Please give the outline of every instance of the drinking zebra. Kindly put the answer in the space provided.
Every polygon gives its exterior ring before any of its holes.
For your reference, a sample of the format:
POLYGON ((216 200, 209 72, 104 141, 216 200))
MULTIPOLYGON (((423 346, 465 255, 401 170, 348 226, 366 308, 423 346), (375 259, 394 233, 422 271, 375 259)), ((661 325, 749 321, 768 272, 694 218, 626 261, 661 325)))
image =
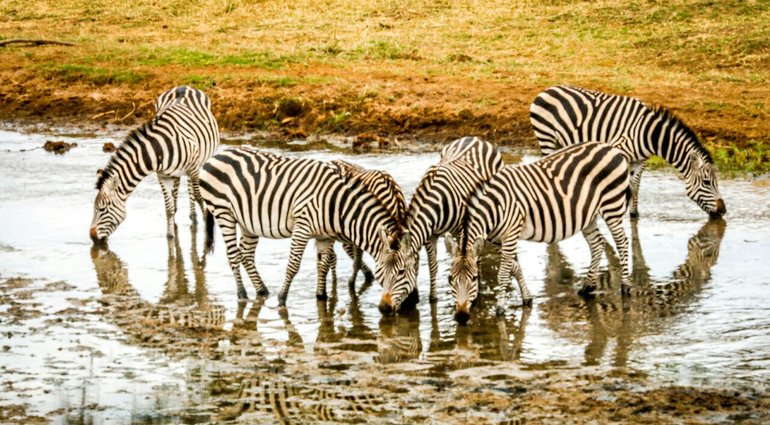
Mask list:
MULTIPOLYGON (((406 203, 400 187, 393 177, 386 172, 378 170, 368 170, 354 164, 341 160, 331 160, 330 165, 338 171, 344 178, 360 180, 372 194, 382 201, 389 210, 394 213, 397 221, 402 224, 406 213, 406 203)), ((348 283, 349 287, 353 287, 359 270, 363 271, 365 278, 365 282, 370 282, 374 279, 374 275, 362 259, 362 250, 350 243, 344 243, 343 248, 354 262, 352 275, 348 283)), ((324 283, 319 282, 319 286, 325 285, 326 273, 321 273, 322 269, 330 270, 332 275, 332 281, 336 282, 336 264, 337 258, 332 245, 330 245, 323 261, 319 261, 319 279, 324 279, 324 283)))
POLYGON ((404 225, 405 230, 398 245, 398 249, 392 252, 396 267, 390 269, 397 275, 388 275, 383 284, 383 294, 378 308, 384 314, 389 314, 411 303, 404 303, 408 296, 415 295, 409 299, 416 301, 417 275, 419 252, 423 244, 427 250, 430 278, 430 302, 436 302, 436 277, 437 273, 436 246, 438 237, 446 233, 457 233, 461 227, 466 201, 479 184, 487 180, 503 166, 502 157, 494 145, 474 137, 465 137, 452 142, 443 149, 439 163, 429 168, 423 177, 410 202, 404 225))
MULTIPOLYGON (((630 288, 627 260, 628 256, 628 243, 623 227, 623 220, 630 198, 628 162, 621 151, 605 143, 591 142, 567 147, 531 164, 505 166, 488 181, 480 186, 469 199, 458 243, 454 249, 454 260, 450 273, 450 282, 456 302, 456 320, 464 324, 470 317, 470 306, 478 294, 478 257, 485 240, 501 245, 501 262, 498 272, 498 284, 506 284, 513 273, 518 282, 524 304, 531 304, 532 300, 517 259, 517 245, 519 240, 555 242, 565 239, 581 230, 589 244, 591 252, 591 265, 579 293, 586 294, 594 289, 604 240, 596 225, 597 215, 604 219, 613 237, 621 259, 623 292, 627 293, 630 288)), ((504 314, 506 297, 501 294, 497 308, 497 315, 504 314)))
POLYGON ((556 86, 548 89, 538 95, 530 107, 530 117, 542 154, 547 155, 562 147, 588 141, 601 141, 611 144, 624 152, 631 163, 632 173, 631 185, 633 196, 630 212, 632 217, 638 217, 638 193, 641 175, 646 166, 646 160, 654 155, 658 155, 676 168, 684 177, 687 195, 714 219, 726 213, 726 206, 718 189, 716 172, 711 156, 691 129, 669 111, 659 107, 650 107, 634 98, 597 92, 571 86, 556 86))
MULTIPOLYGON (((105 169, 98 170, 96 187, 98 191, 94 205, 94 214, 90 229, 90 237, 96 243, 106 240, 125 219, 127 199, 139 183, 152 172, 157 173, 164 198, 167 222, 167 235, 170 240, 175 237, 174 220, 180 176, 187 175, 191 189, 191 197, 201 203, 198 182, 199 170, 202 163, 212 155, 219 143, 219 134, 216 121, 209 108, 210 102, 204 92, 188 87, 180 86, 161 94, 156 105, 158 111, 154 118, 146 122, 131 132, 110 159, 105 169)), ((191 217, 195 215, 195 208, 191 201, 191 217)))
MULTIPOLYGON (((389 253, 397 241, 401 229, 392 212, 358 179, 346 179, 327 163, 310 159, 294 159, 263 152, 247 147, 228 149, 215 155, 204 164, 200 178, 202 195, 206 210, 206 251, 210 252, 213 247, 214 219, 220 228, 227 248, 227 256, 236 281, 238 299, 246 299, 247 295, 241 279, 240 264, 244 265, 258 295, 267 295, 268 291, 255 267, 254 256, 259 237, 278 239, 291 237, 291 249, 284 284, 278 296, 280 306, 285 306, 290 285, 299 268, 303 252, 309 239, 316 239, 318 259, 323 258, 333 240, 340 240, 358 247, 371 254, 376 261, 375 276, 381 283, 387 269, 392 266, 389 253), (240 244, 236 236, 236 228, 240 228, 240 244)), ((317 298, 325 298, 325 287, 316 289, 317 298)))

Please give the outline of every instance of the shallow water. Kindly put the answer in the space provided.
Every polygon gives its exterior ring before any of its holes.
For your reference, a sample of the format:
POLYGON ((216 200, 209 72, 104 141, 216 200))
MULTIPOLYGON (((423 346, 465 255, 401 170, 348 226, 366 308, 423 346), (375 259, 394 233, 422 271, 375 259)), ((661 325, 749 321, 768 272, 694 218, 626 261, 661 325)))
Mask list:
MULTIPOLYGON (((242 403, 280 394, 290 400, 303 399, 278 416, 289 417, 327 405, 302 391, 350 386, 331 379, 366 382, 383 389, 382 365, 403 375, 392 382, 408 383, 414 370, 438 393, 452 378, 488 367, 532 371, 630 370, 642 372, 658 383, 733 388, 752 386, 767 390, 770 380, 770 206, 766 185, 736 179, 719 182, 729 211, 725 221, 711 221, 684 195, 684 187, 670 171, 647 172, 642 182, 639 220, 626 225, 633 238, 634 296, 624 301, 619 295, 616 260, 603 261, 602 288, 592 300, 578 297, 574 292, 590 261, 586 242, 580 236, 552 246, 523 242, 518 255, 535 300, 532 309, 518 307, 517 285, 486 285, 469 326, 457 326, 446 275, 450 260, 439 243, 439 303, 431 306, 425 295, 412 315, 383 318, 377 310, 379 285, 364 286, 360 275, 353 291, 346 286, 352 264, 338 245, 338 283, 329 302, 316 302, 314 246, 310 245, 290 291, 285 314, 278 309, 275 296, 282 282, 290 240, 260 240, 256 263, 272 294, 267 299, 239 306, 221 238, 204 265, 198 260, 203 234, 191 230, 186 188, 181 191, 177 243, 166 242, 162 196, 154 175, 143 182, 129 199, 127 219, 110 239, 108 248, 92 248, 87 231, 91 220, 96 169, 105 165, 109 156, 101 151, 104 141, 120 142, 114 134, 92 138, 56 137, 79 145, 64 155, 54 155, 39 148, 50 137, 0 130, 0 276, 3 293, 10 293, 14 276, 32 279, 18 305, 0 305, 4 314, 18 307, 26 317, 0 320, 0 369, 8 390, 0 405, 35 401, 33 411, 73 423, 78 412, 94 422, 150 422, 211 420, 210 413, 222 409, 231 392, 242 405, 226 418, 237 417, 250 407, 242 403), (293 381, 263 379, 287 368, 313 364, 300 387, 293 381), (494 318, 495 294, 504 290, 513 293, 507 317, 501 321, 494 318), (243 368, 263 374, 245 380, 243 368), (259 366, 241 363, 257 355, 259 366), (193 328, 190 334, 164 331, 193 328)), ((438 153, 349 155, 325 152, 287 153, 323 159, 342 158, 363 166, 388 170, 399 183, 408 199, 425 169, 437 161, 438 153)), ((366 394, 351 393, 327 406, 340 421, 362 404, 377 418, 401 405, 386 397, 376 401, 366 394)), ((491 284, 496 278, 496 255, 490 250, 482 263, 482 278, 491 284)), ((427 262, 421 253, 420 291, 427 294, 427 262)), ((399 403, 412 403, 419 415, 421 404, 407 397, 399 403)))

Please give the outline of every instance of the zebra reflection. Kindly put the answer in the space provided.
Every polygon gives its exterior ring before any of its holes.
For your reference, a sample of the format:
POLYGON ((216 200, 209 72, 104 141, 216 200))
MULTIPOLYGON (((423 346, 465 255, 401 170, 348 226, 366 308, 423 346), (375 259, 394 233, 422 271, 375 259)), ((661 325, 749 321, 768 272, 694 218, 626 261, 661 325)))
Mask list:
POLYGON ((705 223, 688 241, 686 259, 667 278, 659 279, 652 277, 642 251, 636 221, 631 222, 633 268, 632 273, 634 297, 624 299, 616 295, 619 282, 614 271, 620 264, 608 249, 608 270, 601 275, 598 292, 603 295, 585 299, 575 296, 571 286, 577 284, 576 274, 564 257, 557 244, 549 244, 544 291, 546 301, 538 306, 548 326, 560 335, 569 339, 586 342, 584 364, 593 365, 600 364, 608 347, 613 340, 615 347, 611 364, 616 367, 625 366, 634 341, 642 336, 658 333, 668 322, 660 319, 675 316, 688 309, 699 297, 704 287, 710 280, 711 270, 718 260, 720 245, 725 233, 725 222, 721 219, 713 219, 705 223))

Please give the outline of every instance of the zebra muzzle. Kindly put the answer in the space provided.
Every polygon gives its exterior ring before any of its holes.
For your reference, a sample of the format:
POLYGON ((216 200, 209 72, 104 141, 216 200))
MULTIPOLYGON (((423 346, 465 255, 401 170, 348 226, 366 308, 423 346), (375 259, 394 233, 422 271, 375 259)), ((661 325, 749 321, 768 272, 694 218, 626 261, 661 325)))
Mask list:
POLYGON ((394 313, 392 297, 390 293, 385 293, 382 297, 381 301, 378 307, 380 311, 383 315, 390 315, 394 313))
POLYGON ((105 242, 105 238, 99 238, 97 232, 97 228, 95 227, 91 227, 89 233, 91 239, 94 244, 100 244, 105 242))
POLYGON ((462 304, 458 303, 456 307, 456 312, 454 317, 457 322, 461 325, 466 325, 469 320, 471 316, 469 311, 470 309, 468 303, 464 303, 462 304))

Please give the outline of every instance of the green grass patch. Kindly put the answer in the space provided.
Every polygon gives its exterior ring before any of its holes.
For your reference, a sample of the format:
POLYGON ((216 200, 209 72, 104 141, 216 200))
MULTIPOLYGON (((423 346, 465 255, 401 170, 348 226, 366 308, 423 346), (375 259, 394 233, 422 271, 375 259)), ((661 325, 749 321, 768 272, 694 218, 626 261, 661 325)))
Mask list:
POLYGON ((770 143, 767 141, 761 141, 753 140, 740 147, 732 146, 720 146, 712 150, 714 160, 720 172, 731 174, 749 173, 752 174, 761 174, 770 173, 770 143))
POLYGON ((65 82, 85 82, 97 85, 122 84, 135 84, 141 82, 146 78, 146 74, 129 70, 116 70, 92 66, 73 64, 65 64, 61 65, 51 64, 45 64, 40 66, 40 71, 49 78, 53 78, 65 82))

